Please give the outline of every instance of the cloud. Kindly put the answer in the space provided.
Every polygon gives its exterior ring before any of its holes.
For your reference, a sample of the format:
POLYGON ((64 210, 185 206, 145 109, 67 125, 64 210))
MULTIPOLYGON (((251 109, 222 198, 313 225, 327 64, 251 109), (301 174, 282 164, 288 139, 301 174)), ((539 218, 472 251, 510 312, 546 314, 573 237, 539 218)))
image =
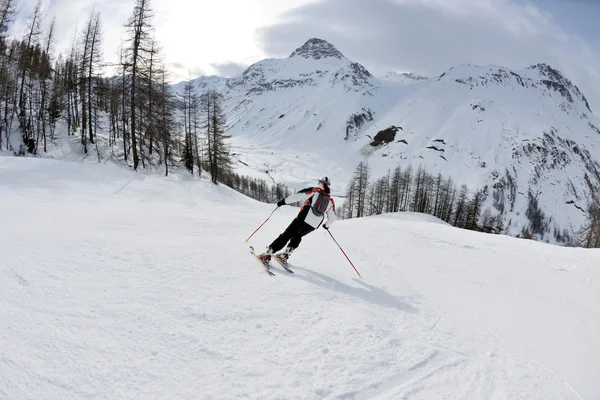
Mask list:
POLYGON ((239 76, 247 69, 248 65, 234 62, 225 62, 221 63, 211 63, 211 67, 215 70, 217 76, 230 77, 239 76))
POLYGON ((370 0, 367 8, 364 0, 327 0, 310 4, 286 12, 278 23, 259 29, 258 37, 265 53, 277 57, 286 56, 310 37, 319 37, 329 41, 350 59, 360 62, 377 75, 391 70, 412 71, 428 75, 436 75, 455 65, 464 63, 500 65, 520 69, 539 62, 546 62, 559 69, 585 92, 592 106, 600 107, 600 61, 584 40, 566 32, 554 22, 550 14, 530 4, 518 4, 508 0, 385 0, 370 0))
MULTIPOLYGON (((217 5, 205 5, 185 0, 152 0, 154 33, 158 41, 164 61, 169 66, 171 79, 176 82, 187 79, 191 73, 193 77, 213 72, 212 63, 221 67, 218 71, 229 73, 235 70, 236 57, 250 57, 252 62, 262 58, 257 47, 249 44, 253 27, 247 22, 228 17, 225 13, 232 9, 231 0, 225 0, 217 5), (214 15, 202 24, 197 23, 199 15, 208 15, 214 15), (243 36, 245 40, 236 40, 236 35, 243 36), (227 19, 234 27, 222 23, 227 19), (223 60, 232 59, 231 66, 223 60)), ((55 15, 56 19, 54 46, 54 55, 68 54, 74 38, 80 44, 83 30, 92 10, 100 13, 101 18, 103 59, 107 66, 104 72, 108 74, 114 73, 116 69, 110 65, 119 63, 119 46, 129 37, 125 26, 133 11, 135 0, 104 0, 100 2, 93 0, 43 0, 43 40, 50 22, 55 15)), ((37 0, 22 0, 21 10, 11 30, 11 35, 20 38, 25 34, 28 14, 32 11, 37 0)), ((249 11, 245 15, 253 15, 249 11)))
MULTIPOLYGON (((213 1, 164 0, 151 0, 154 13, 155 36, 162 48, 162 54, 167 65, 178 64, 171 74, 174 80, 186 80, 190 71, 231 74, 239 70, 236 65, 248 65, 266 57, 254 39, 254 32, 257 27, 275 20, 277 15, 284 10, 318 0, 226 0, 213 1)), ((124 26, 131 15, 135 4, 135 0, 43 0, 45 28, 56 14, 55 55, 68 53, 74 36, 79 40, 86 21, 93 8, 101 14, 104 60, 108 63, 116 63, 119 57, 119 45, 128 37, 124 26)), ((21 11, 11 30, 12 36, 20 38, 24 36, 27 17, 38 0, 18 0, 21 11)), ((105 72, 109 74, 113 68, 107 68, 105 72)))
POLYGON ((178 69, 178 70, 185 69, 185 64, 180 62, 174 62, 169 64, 171 68, 178 69))
POLYGON ((200 76, 208 75, 206 71, 200 67, 190 67, 189 63, 179 62, 172 62, 167 64, 167 67, 169 75, 169 81, 173 83, 179 83, 185 81, 189 79, 194 79, 200 76))

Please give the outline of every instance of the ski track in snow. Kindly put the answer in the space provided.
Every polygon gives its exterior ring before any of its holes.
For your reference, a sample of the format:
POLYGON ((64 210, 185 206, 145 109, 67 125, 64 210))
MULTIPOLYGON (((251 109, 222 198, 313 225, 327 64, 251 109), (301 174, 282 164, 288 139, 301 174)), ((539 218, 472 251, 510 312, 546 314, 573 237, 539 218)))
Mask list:
POLYGON ((273 209, 273 205, 257 203, 230 190, 180 175, 166 178, 127 171, 108 165, 75 165, 57 161, 0 157, 0 340, 0 399, 491 399, 594 399, 600 391, 600 322, 599 251, 561 248, 533 242, 454 229, 431 217, 407 213, 337 222, 331 230, 364 277, 360 280, 323 229, 307 236, 290 260, 293 276, 273 262, 274 277, 269 277, 247 251, 250 243, 259 251, 286 227, 298 210, 286 205, 247 243, 243 242, 273 209))

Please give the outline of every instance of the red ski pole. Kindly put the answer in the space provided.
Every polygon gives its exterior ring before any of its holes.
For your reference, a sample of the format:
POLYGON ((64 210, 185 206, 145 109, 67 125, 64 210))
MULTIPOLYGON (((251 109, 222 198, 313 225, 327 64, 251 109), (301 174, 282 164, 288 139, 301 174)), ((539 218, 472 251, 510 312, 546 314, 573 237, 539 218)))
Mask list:
POLYGON ((333 236, 329 230, 328 228, 327 231, 331 237, 340 249, 349 262, 352 266, 360 278, 362 278, 361 274, 359 272, 351 261, 348 257, 345 252, 333 236))
POLYGON ((270 218, 273 214, 279 207, 277 207, 261 225, 255 230, 245 242, 248 242, 249 239, 265 224, 270 218))

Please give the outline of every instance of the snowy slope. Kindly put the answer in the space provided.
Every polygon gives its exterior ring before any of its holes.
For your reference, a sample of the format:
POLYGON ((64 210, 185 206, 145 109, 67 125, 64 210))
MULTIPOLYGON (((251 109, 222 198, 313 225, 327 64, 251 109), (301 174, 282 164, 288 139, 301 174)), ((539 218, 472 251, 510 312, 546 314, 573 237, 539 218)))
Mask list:
MULTIPOLYGON (((291 276, 275 266, 276 277, 269 277, 247 251, 245 239, 272 211, 272 206, 255 202, 230 190, 184 176, 167 178, 127 171, 112 165, 73 164, 49 160, 0 157, 0 399, 283 399, 597 399, 600 392, 600 253, 460 230, 426 216, 403 214, 339 221, 331 229, 364 277, 360 281, 323 229, 308 236, 291 260, 297 272, 291 276)), ((268 244, 289 222, 297 210, 286 205, 249 242, 258 247, 268 244)))
POLYGON ((315 177, 325 175, 332 177, 334 193, 342 193, 358 162, 366 158, 371 165, 374 177, 382 176, 391 167, 423 164, 432 173, 440 171, 474 191, 487 186, 487 197, 484 207, 502 215, 509 234, 516 235, 531 224, 525 213, 532 197, 537 200, 541 212, 545 214, 547 228, 535 237, 556 243, 558 233, 578 231, 585 219, 585 212, 592 196, 592 187, 600 187, 600 119, 593 114, 583 93, 558 71, 545 64, 534 65, 519 72, 496 66, 459 65, 436 78, 424 78, 414 74, 391 73, 380 79, 373 76, 362 66, 346 58, 331 44, 319 39, 311 39, 286 58, 263 60, 249 67, 242 76, 234 78, 201 77, 192 83, 200 93, 208 88, 217 88, 225 94, 239 171, 256 176, 267 177, 295 188, 314 182, 315 177), (394 142, 378 147, 370 146, 376 133, 392 125, 403 127, 394 142))

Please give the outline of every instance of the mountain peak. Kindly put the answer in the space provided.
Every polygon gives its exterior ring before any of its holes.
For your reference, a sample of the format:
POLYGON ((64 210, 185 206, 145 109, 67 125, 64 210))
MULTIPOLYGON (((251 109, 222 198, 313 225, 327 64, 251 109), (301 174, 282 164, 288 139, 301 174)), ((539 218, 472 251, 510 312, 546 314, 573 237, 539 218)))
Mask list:
POLYGON ((537 70, 541 74, 556 81, 566 80, 559 70, 555 69, 546 63, 539 63, 534 65, 529 66, 528 69, 533 70, 537 70))
POLYGON ((560 72, 549 65, 544 63, 540 63, 535 65, 531 65, 527 70, 533 70, 538 72, 541 78, 540 82, 550 89, 552 89, 560 93, 570 102, 574 102, 574 99, 578 100, 584 103, 587 109, 591 112, 591 109, 586 98, 579 88, 575 85, 560 72))
POLYGON ((325 40, 316 38, 311 38, 300 47, 295 50, 290 56, 290 58, 297 56, 305 58, 311 58, 317 60, 323 58, 330 58, 343 59, 344 57, 340 51, 334 46, 330 43, 325 40))

